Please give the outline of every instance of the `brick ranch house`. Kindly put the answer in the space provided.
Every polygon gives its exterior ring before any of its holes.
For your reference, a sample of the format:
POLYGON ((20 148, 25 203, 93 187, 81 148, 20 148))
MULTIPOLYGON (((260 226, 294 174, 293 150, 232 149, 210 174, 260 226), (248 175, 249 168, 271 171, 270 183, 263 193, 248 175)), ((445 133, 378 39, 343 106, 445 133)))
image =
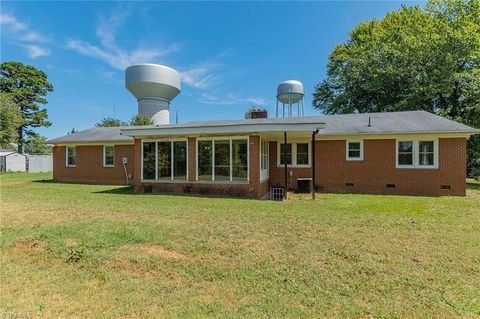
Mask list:
POLYGON ((103 128, 93 128, 50 140, 53 145, 53 178, 58 182, 113 184, 130 184, 139 192, 199 193, 256 198, 267 198, 273 187, 303 190, 313 180, 316 189, 323 192, 384 194, 439 195, 465 196, 466 140, 473 134, 479 134, 480 130, 422 111, 403 112, 250 119, 241 120, 193 122, 182 124, 103 128))

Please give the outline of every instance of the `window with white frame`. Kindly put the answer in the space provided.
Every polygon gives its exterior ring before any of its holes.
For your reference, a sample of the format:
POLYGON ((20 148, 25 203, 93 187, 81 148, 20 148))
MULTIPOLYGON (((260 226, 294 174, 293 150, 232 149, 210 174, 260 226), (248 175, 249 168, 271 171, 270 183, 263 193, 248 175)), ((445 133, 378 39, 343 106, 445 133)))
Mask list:
POLYGON ((76 147, 66 147, 66 166, 69 167, 75 167, 76 165, 76 147))
POLYGON ((269 142, 267 141, 261 140, 260 147, 260 180, 262 181, 266 180, 269 176, 269 142))
POLYGON ((186 140, 162 141, 144 141, 142 149, 142 179, 147 180, 159 180, 163 181, 176 180, 187 180, 187 144, 186 140))
POLYGON ((261 170, 268 170, 268 162, 269 146, 269 142, 267 141, 262 141, 261 144, 260 161, 261 165, 260 166, 261 170))
POLYGON ((418 150, 418 165, 421 166, 434 166, 434 141, 419 141, 418 144, 419 145, 418 150))
POLYGON ((114 146, 109 146, 105 145, 103 148, 103 166, 106 167, 114 167, 114 146))
POLYGON ((286 165, 291 165, 293 164, 292 159, 292 145, 291 143, 287 143, 287 144, 282 143, 281 145, 280 143, 280 153, 279 157, 280 157, 279 163, 282 165, 288 164, 286 165))
POLYGON ((227 139, 210 139, 197 141, 197 180, 204 181, 248 181, 248 139, 239 139, 229 138, 227 139))
POLYGON ((278 166, 282 166, 286 164, 290 166, 306 167, 310 165, 310 158, 311 148, 310 143, 289 143, 285 144, 279 142, 277 150, 277 160, 278 166))
POLYGON ((346 141, 346 160, 363 160, 363 141, 361 140, 359 141, 346 141))
POLYGON ((411 140, 397 140, 397 150, 396 166, 399 168, 438 168, 438 140, 411 140))
POLYGON ((297 143, 296 146, 296 165, 308 165, 309 163, 309 144, 307 143, 297 143))

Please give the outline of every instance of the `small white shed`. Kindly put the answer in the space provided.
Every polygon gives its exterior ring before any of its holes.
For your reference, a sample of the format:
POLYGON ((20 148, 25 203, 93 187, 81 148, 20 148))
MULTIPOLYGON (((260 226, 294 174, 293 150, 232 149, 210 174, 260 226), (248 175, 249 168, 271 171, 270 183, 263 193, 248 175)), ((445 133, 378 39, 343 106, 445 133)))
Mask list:
POLYGON ((9 150, 2 149, 0 152, 0 171, 3 172, 11 171, 14 172, 26 172, 26 156, 9 150))

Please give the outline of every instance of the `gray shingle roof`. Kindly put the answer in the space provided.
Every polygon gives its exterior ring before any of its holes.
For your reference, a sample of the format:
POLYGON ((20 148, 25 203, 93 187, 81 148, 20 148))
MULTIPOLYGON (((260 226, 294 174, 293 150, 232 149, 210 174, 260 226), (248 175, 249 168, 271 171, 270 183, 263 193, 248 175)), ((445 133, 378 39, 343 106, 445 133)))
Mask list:
POLYGON ((88 129, 84 130, 73 133, 60 137, 48 140, 47 143, 52 144, 70 143, 93 142, 126 142, 133 141, 132 137, 121 135, 120 132, 121 127, 95 127, 88 129))
POLYGON ((423 111, 408 111, 402 112, 369 113, 313 116, 285 118, 252 119, 209 121, 196 121, 183 124, 136 126, 108 128, 93 128, 47 141, 52 144, 71 142, 114 141, 132 141, 131 137, 120 135, 120 128, 126 133, 132 129, 153 129, 161 131, 170 129, 215 127, 263 124, 279 124, 326 123, 325 128, 320 131, 319 135, 343 135, 366 134, 390 134, 446 132, 451 133, 470 133, 475 134, 480 133, 480 129, 475 129, 460 123, 423 111), (370 118, 371 127, 367 126, 370 118))

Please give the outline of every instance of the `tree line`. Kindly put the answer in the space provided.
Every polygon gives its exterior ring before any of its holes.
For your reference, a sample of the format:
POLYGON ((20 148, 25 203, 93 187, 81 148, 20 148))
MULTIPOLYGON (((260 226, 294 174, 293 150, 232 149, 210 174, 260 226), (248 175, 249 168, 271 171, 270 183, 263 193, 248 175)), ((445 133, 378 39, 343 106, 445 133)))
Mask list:
MULTIPOLYGON (((422 110, 437 114, 473 127, 480 127, 480 0, 429 0, 423 9, 418 6, 404 6, 399 10, 388 13, 382 20, 375 19, 361 23, 352 30, 347 41, 336 46, 330 55, 328 61, 326 78, 316 86, 313 96, 313 106, 327 114, 422 110)), ((478 170, 480 176, 480 135, 475 135, 469 138, 467 150, 469 168, 478 170)))

